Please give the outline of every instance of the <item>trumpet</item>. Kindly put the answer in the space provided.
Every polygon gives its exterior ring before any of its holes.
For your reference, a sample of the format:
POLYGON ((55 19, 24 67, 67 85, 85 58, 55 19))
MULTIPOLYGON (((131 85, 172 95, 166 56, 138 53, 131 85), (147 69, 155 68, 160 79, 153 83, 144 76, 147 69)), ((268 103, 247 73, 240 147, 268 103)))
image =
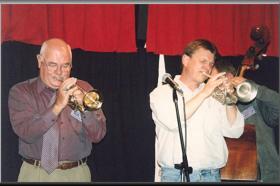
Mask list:
MULTIPOLYGON (((257 89, 257 85, 254 82, 249 80, 246 80, 242 83, 241 83, 235 87, 234 85, 234 92, 230 93, 229 93, 223 85, 216 87, 213 92, 211 96, 217 100, 224 105, 224 104, 229 105, 236 104, 238 101, 243 102, 249 102, 253 100, 256 97, 258 88, 257 89)), ((212 76, 206 73, 202 73, 206 76, 210 78, 212 77, 212 76)))
POLYGON ((83 89, 77 85, 72 85, 74 86, 69 87, 68 90, 76 86, 77 86, 80 91, 81 91, 83 95, 83 99, 82 104, 79 104, 76 97, 74 95, 70 95, 69 98, 68 105, 74 110, 79 110, 80 112, 91 111, 97 110, 100 109, 103 103, 103 99, 100 92, 96 89, 93 89, 89 91, 88 92, 83 89))

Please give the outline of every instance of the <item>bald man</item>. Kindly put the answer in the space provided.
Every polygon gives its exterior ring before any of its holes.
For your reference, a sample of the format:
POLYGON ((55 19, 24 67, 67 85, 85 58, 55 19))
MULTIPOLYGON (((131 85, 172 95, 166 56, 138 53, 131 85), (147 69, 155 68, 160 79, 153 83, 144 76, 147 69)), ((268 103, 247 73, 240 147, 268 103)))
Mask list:
POLYGON ((83 96, 81 88, 86 91, 94 89, 89 83, 70 76, 72 65, 72 55, 70 46, 64 41, 58 38, 53 38, 43 42, 40 52, 37 57, 39 72, 39 76, 14 85, 10 90, 8 102, 10 118, 13 130, 19 138, 19 153, 23 161, 18 178, 19 182, 91 182, 91 174, 87 162, 87 158, 90 154, 92 149, 92 143, 98 143, 103 139, 106 133, 106 119, 101 108, 94 111, 83 111, 72 109, 69 105, 69 97, 74 96, 78 103, 82 104, 83 96), (55 154, 50 161, 42 161, 48 153, 55 154), (49 166, 54 164, 53 169, 49 166), (50 133, 54 136, 49 137, 50 133), (52 139, 47 141, 47 138, 52 139))

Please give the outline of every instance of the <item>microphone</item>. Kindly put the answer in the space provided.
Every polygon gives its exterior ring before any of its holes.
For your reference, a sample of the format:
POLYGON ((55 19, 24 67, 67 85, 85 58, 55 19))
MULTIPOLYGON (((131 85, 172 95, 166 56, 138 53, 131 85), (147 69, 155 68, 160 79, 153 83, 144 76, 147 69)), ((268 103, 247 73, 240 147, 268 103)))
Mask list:
POLYGON ((180 89, 178 84, 174 81, 169 73, 165 73, 162 78, 162 82, 165 83, 169 84, 171 87, 177 91, 182 95, 183 95, 183 91, 180 89))

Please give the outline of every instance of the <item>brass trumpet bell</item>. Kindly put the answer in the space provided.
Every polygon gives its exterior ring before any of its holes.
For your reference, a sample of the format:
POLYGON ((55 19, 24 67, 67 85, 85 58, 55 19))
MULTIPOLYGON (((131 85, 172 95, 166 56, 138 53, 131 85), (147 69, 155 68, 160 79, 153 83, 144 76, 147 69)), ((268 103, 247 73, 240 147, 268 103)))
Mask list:
POLYGON ((95 89, 92 90, 88 92, 86 92, 79 87, 83 93, 84 95, 83 100, 83 104, 79 104, 75 96, 71 95, 69 98, 69 100, 68 105, 74 110, 78 110, 81 112, 88 111, 92 111, 100 109, 103 103, 103 99, 99 91, 95 89))
POLYGON ((212 94, 212 97, 219 101, 220 103, 228 105, 236 104, 239 101, 245 103, 252 101, 256 97, 258 89, 257 85, 252 81, 250 80, 246 80, 242 83, 241 83, 235 87, 235 91, 232 93, 231 94, 227 92, 220 87, 216 87, 212 94))
POLYGON ((85 94, 84 98, 83 99, 83 105, 85 106, 86 110, 87 110, 91 111, 100 109, 103 103, 103 100, 99 91, 95 89, 92 90, 85 94))
POLYGON ((254 82, 250 80, 247 80, 237 86, 236 88, 236 92, 238 96, 238 100, 241 102, 249 102, 253 100, 256 96, 257 94, 258 88, 254 82))

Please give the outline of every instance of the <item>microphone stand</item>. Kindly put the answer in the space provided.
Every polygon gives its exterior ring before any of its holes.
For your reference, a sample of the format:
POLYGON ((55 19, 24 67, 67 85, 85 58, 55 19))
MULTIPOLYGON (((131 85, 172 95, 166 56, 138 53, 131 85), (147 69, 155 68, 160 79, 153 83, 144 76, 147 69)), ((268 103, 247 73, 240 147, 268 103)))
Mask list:
MULTIPOLYGON (((175 89, 173 89, 173 100, 175 105, 176 111, 176 113, 178 125, 180 140, 182 153, 182 157, 183 161, 181 164, 176 164, 174 165, 175 169, 177 169, 181 170, 181 174, 184 173, 184 175, 182 178, 185 183, 185 179, 188 181, 186 182, 190 182, 189 174, 191 174, 193 170, 191 166, 190 168, 188 165, 188 161, 186 153, 186 149, 184 145, 182 130, 180 119, 179 111, 178 106, 178 99, 177 94, 175 89)), ((187 132, 185 129, 185 139, 187 139, 187 132)), ((185 108, 184 97, 182 93, 183 98, 183 102, 184 108, 185 108)), ((185 115, 185 109, 184 110, 184 117, 185 115)), ((186 118, 184 118, 185 120, 186 123, 186 118)), ((185 126, 186 128, 186 125, 185 126)))

